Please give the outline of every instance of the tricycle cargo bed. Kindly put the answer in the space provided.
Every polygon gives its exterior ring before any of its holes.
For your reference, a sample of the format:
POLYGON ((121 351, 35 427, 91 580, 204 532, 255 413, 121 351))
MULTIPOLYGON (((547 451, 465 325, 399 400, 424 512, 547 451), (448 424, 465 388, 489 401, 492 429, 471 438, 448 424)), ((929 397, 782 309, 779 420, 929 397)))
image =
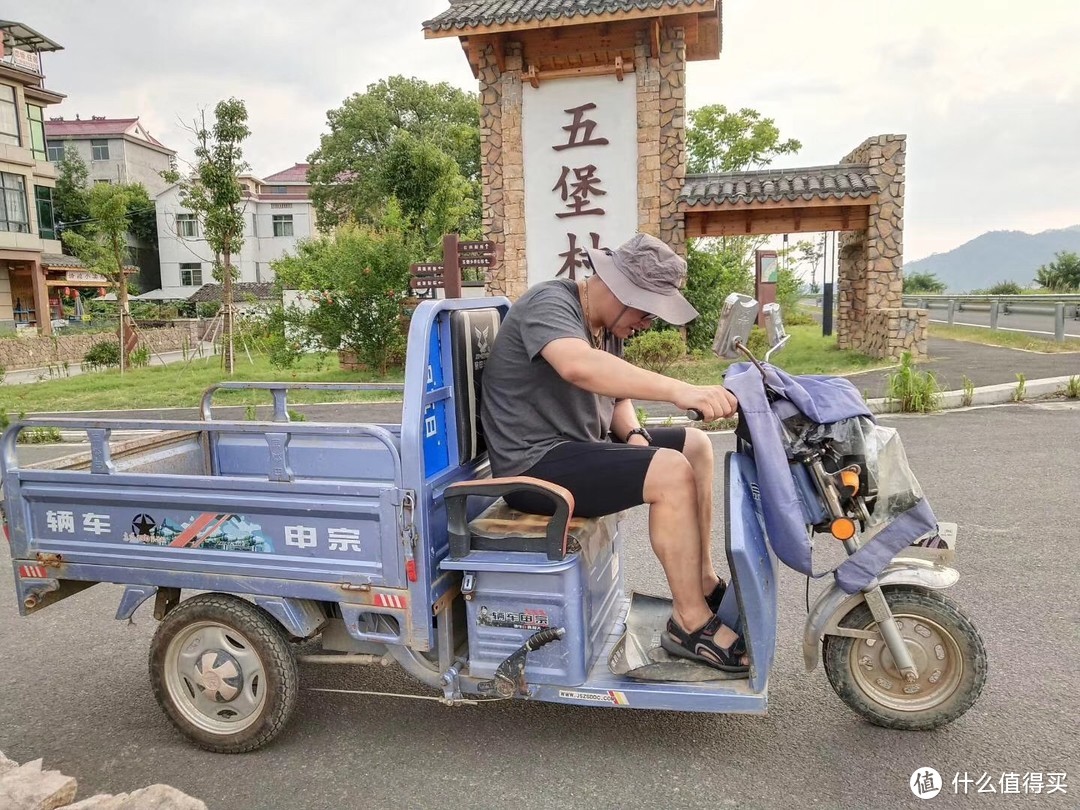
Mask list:
POLYGON ((15 435, 5 438, 6 500, 19 513, 10 515, 13 558, 58 561, 73 578, 127 581, 117 568, 157 569, 402 588, 405 576, 400 559, 399 513, 402 505, 400 426, 238 422, 147 422, 139 420, 49 419, 49 424, 86 431, 91 443, 90 456, 61 469, 20 468, 12 462, 15 435), (158 427, 115 454, 109 437, 112 431, 145 430, 158 427), (115 572, 98 571, 93 578, 82 566, 103 566, 115 572))

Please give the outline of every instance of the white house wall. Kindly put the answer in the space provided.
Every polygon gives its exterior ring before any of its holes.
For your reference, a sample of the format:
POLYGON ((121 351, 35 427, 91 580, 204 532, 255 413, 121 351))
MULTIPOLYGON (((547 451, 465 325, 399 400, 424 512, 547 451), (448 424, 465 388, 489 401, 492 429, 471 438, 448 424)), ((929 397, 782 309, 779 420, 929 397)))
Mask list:
MULTIPOLYGON (((313 209, 309 201, 293 201, 288 209, 271 207, 283 204, 262 200, 247 200, 244 211, 244 244, 238 256, 232 257, 233 265, 238 269, 238 282, 269 282, 274 279, 270 263, 289 253, 295 253, 298 240, 311 237, 314 220, 313 209), (273 219, 274 215, 291 215, 293 219, 293 237, 273 237, 273 219)), ((181 287, 181 263, 201 263, 203 284, 214 281, 212 274, 215 255, 204 238, 182 238, 177 235, 176 216, 188 212, 180 205, 178 188, 173 187, 160 194, 156 201, 161 271, 161 287, 166 288, 181 287)), ((201 222, 198 230, 202 237, 201 222)))

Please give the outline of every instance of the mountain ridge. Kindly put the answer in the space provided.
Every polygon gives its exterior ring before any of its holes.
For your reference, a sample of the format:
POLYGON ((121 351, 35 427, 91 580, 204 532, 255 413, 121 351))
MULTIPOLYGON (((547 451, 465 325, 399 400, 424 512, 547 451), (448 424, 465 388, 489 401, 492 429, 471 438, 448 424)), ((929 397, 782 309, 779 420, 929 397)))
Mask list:
POLYGON ((1046 230, 1033 234, 1017 230, 999 230, 986 232, 948 251, 905 263, 904 274, 933 273, 945 284, 948 292, 960 293, 989 287, 1001 282, 1013 281, 1024 287, 1032 285, 1038 268, 1052 261, 1056 253, 1062 251, 1080 252, 1080 224, 1063 228, 1046 230))

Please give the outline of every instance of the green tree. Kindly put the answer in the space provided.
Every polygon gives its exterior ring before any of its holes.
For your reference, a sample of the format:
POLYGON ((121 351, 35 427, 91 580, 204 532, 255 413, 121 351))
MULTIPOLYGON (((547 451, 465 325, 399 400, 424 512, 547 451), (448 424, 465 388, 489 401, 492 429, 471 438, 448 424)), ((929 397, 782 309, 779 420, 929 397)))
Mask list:
POLYGON ((741 171, 770 164, 776 156, 798 153, 803 144, 795 139, 781 140, 780 132, 773 119, 764 117, 756 110, 744 108, 734 112, 720 104, 713 104, 689 111, 686 135, 688 173, 713 173, 741 171))
POLYGON ((386 150, 382 163, 383 187, 388 195, 398 201, 406 221, 420 238, 426 255, 439 251, 444 233, 459 231, 469 238, 479 237, 478 222, 475 216, 475 197, 472 189, 452 157, 443 151, 431 140, 415 136, 408 132, 400 132, 386 150))
POLYGON ((231 375, 234 371, 234 319, 232 286, 235 274, 231 257, 241 251, 244 241, 244 194, 238 175, 248 168, 242 156, 242 142, 250 135, 246 106, 243 100, 231 98, 217 103, 214 112, 214 123, 208 127, 204 114, 194 129, 196 141, 194 170, 190 177, 181 179, 177 172, 166 173, 166 179, 180 184, 180 201, 201 222, 204 237, 216 256, 214 276, 222 283, 223 358, 226 372, 231 375))
POLYGON ((409 293, 410 266, 414 253, 400 208, 392 202, 383 221, 377 225, 343 224, 332 234, 300 242, 296 255, 282 258, 272 264, 278 290, 299 290, 305 298, 304 303, 281 307, 272 317, 275 326, 271 358, 279 366, 290 366, 306 348, 326 352, 343 350, 354 352, 361 361, 383 373, 389 365, 400 360, 405 341, 400 324, 404 302, 409 293))
POLYGON ((87 195, 88 217, 81 233, 74 230, 64 231, 62 241, 89 269, 106 277, 116 292, 119 305, 120 321, 119 333, 122 373, 128 360, 126 335, 132 330, 128 299, 128 288, 125 269, 129 264, 127 237, 129 226, 129 213, 133 198, 138 198, 138 188, 126 185, 94 185, 87 195))
POLYGON ((750 294, 753 290, 753 263, 748 259, 749 251, 743 243, 747 239, 731 239, 722 241, 711 239, 688 240, 687 251, 688 272, 685 296, 699 312, 699 316, 687 326, 687 345, 690 350, 708 350, 712 345, 716 325, 724 299, 732 292, 750 294))
POLYGON ((1036 274, 1036 282, 1045 288, 1058 292, 1074 291, 1080 289, 1080 255, 1071 251, 1062 251, 1055 254, 1055 259, 1047 265, 1040 266, 1036 274))
POLYGON ((131 236, 138 241, 151 244, 156 247, 158 242, 155 205, 142 183, 129 184, 128 231, 131 236))
POLYGON ((903 293, 910 294, 924 293, 927 294, 939 294, 945 291, 946 287, 945 282, 941 281, 934 273, 924 272, 916 272, 904 276, 903 283, 903 293))
POLYGON ((329 132, 322 136, 319 147, 309 156, 312 197, 321 224, 331 227, 351 219, 370 224, 379 220, 390 197, 398 197, 410 226, 420 232, 438 227, 463 233, 477 231, 480 221, 480 177, 479 110, 477 97, 445 83, 434 84, 415 78, 394 76, 369 85, 365 92, 352 95, 341 106, 328 113, 329 132), (452 164, 432 158, 435 151, 451 157, 452 164), (433 186, 441 192, 432 197, 426 196, 433 186))
MULTIPOLYGON (((80 156, 73 142, 66 142, 64 149, 63 156, 57 167, 57 180, 53 195, 54 216, 57 223, 62 225, 61 232, 68 231, 82 232, 90 215, 89 199, 88 168, 80 156)), ((64 249, 70 252, 70 248, 64 243, 64 249)))

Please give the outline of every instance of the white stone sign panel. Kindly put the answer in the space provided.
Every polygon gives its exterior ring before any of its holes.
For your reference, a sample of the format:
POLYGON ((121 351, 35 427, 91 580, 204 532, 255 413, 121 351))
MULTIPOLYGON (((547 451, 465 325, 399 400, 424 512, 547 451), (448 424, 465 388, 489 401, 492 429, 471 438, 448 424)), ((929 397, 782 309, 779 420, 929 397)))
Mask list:
POLYGON ((526 255, 529 285, 559 277, 572 279, 583 277, 584 247, 616 247, 636 233, 638 220, 636 86, 632 76, 621 82, 614 76, 543 80, 538 88, 523 86, 522 129, 525 197, 526 255))

